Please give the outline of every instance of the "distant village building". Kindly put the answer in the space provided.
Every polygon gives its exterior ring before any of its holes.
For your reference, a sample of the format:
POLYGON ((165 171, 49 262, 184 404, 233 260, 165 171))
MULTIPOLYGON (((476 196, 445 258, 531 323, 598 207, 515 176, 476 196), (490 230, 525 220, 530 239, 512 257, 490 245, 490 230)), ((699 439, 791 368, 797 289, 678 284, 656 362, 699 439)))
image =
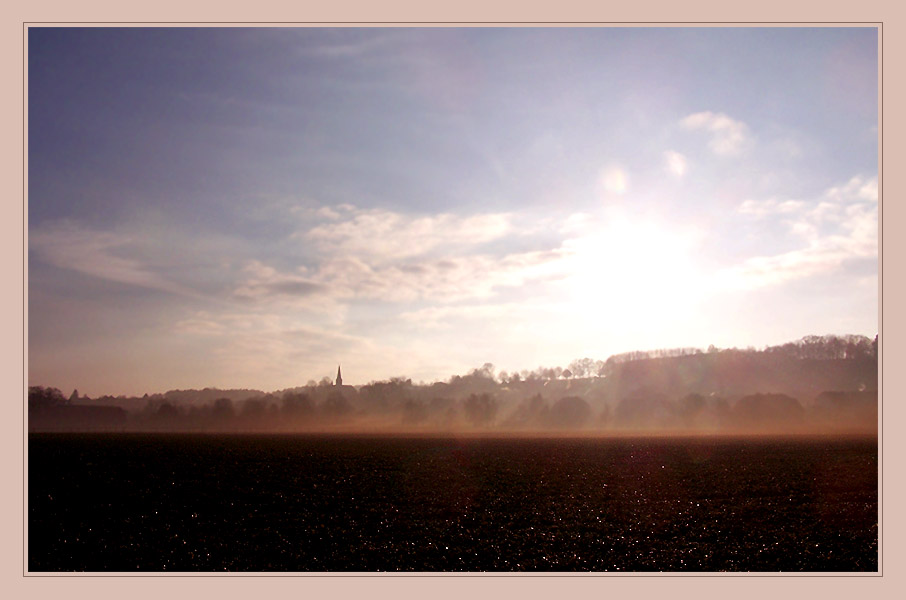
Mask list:
POLYGON ((340 367, 338 364, 338 370, 336 379, 335 386, 340 387, 344 384, 342 384, 342 379, 340 367))

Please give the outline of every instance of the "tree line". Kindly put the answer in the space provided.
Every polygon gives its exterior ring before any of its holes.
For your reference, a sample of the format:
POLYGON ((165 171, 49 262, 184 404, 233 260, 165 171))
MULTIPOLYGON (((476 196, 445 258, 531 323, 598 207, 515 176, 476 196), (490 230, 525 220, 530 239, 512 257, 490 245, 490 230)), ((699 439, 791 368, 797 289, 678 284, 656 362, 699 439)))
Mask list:
POLYGON ((877 341, 863 336, 807 336, 798 341, 759 350, 681 348, 619 354, 602 361, 586 358, 573 360, 566 368, 546 367, 516 373, 498 372, 491 363, 431 384, 413 384, 410 378, 396 377, 356 387, 331 385, 328 377, 304 386, 271 393, 254 390, 177 390, 139 397, 101 397, 93 400, 74 392, 67 398, 59 389, 35 386, 28 391, 29 424, 32 429, 90 428, 93 422, 107 429, 209 431, 304 431, 336 428, 454 430, 534 430, 555 429, 616 430, 738 430, 744 426, 777 428, 846 425, 846 415, 862 429, 871 429, 872 414, 877 415, 877 341))

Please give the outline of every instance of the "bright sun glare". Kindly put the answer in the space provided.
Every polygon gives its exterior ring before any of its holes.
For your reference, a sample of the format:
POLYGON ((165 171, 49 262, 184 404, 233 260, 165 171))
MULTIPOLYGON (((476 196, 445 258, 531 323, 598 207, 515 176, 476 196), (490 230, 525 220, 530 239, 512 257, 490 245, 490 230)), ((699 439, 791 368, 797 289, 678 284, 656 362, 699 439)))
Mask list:
POLYGON ((692 256, 694 238, 688 233, 670 229, 653 221, 622 217, 612 220, 602 229, 572 241, 569 245, 570 257, 570 274, 567 279, 571 306, 575 308, 575 318, 587 323, 593 323, 605 314, 620 321, 635 323, 638 327, 667 326, 678 315, 689 311, 702 293, 702 278, 692 256))

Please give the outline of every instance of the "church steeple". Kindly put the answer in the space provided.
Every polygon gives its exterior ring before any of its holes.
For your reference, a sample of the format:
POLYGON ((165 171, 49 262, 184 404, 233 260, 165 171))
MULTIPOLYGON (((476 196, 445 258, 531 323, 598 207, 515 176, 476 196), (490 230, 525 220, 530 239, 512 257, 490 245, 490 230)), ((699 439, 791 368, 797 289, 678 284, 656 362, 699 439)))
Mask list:
POLYGON ((340 367, 338 364, 338 368, 337 375, 335 385, 338 386, 342 386, 342 379, 340 367))

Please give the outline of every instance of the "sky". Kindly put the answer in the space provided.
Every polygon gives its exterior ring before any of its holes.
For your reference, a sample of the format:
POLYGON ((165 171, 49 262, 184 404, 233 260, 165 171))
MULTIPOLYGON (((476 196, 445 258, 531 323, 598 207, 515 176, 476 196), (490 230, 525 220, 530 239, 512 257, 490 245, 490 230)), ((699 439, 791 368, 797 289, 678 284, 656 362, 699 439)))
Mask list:
POLYGON ((28 382, 98 396, 209 387, 281 390, 333 375, 341 363, 345 383, 357 385, 396 376, 429 383, 490 363, 505 371, 567 365, 572 359, 672 347, 764 347, 813 335, 878 333, 878 40, 876 28, 29 28, 28 33, 28 382))

